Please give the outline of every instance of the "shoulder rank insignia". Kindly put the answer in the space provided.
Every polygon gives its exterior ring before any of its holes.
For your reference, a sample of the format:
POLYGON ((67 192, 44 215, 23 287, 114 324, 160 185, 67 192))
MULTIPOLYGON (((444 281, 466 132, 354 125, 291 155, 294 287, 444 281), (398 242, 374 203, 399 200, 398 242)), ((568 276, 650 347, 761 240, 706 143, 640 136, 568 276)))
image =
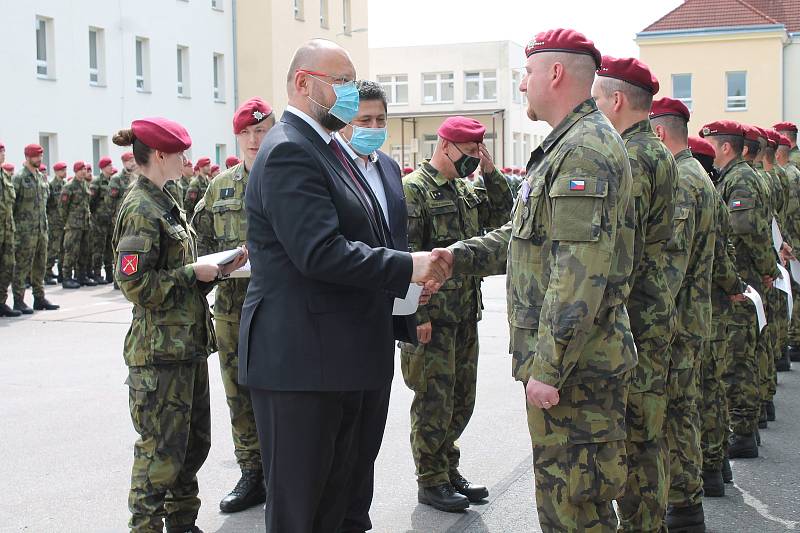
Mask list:
POLYGON ((429 191, 429 195, 431 199, 436 200, 440 200, 444 198, 444 194, 442 191, 438 190, 433 190, 435 191, 429 191))
POLYGON ((220 190, 220 198, 223 199, 229 198, 233 197, 235 193, 235 189, 233 188, 225 188, 220 190))

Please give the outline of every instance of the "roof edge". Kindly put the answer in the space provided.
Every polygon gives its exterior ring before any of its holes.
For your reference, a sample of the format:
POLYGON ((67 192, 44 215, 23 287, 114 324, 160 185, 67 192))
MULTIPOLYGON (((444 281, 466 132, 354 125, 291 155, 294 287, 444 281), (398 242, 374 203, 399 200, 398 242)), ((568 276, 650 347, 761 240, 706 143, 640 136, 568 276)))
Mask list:
POLYGON ((763 25, 731 26, 715 27, 690 28, 670 30, 650 31, 643 31, 636 34, 636 40, 663 37, 691 36, 744 33, 767 33, 771 31, 781 30, 786 31, 786 24, 765 24, 763 25))

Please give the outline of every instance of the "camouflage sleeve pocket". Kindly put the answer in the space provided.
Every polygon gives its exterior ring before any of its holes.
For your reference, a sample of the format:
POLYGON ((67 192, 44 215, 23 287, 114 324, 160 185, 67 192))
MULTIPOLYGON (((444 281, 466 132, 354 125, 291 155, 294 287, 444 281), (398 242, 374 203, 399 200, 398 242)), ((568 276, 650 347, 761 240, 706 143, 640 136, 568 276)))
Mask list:
POLYGON ((731 226, 733 234, 740 235, 750 234, 756 232, 756 224, 755 199, 747 197, 733 197, 729 203, 731 226))
POLYGON ((553 201, 552 239, 558 241, 595 242, 599 240, 604 209, 603 205, 608 192, 608 185, 607 181, 592 177, 562 177, 555 180, 549 194, 553 201))
POLYGON ((687 229, 686 224, 690 214, 690 208, 685 206, 676 206, 674 211, 673 224, 673 230, 672 235, 666 246, 666 250, 671 251, 683 251, 687 250, 689 241, 690 240, 688 235, 686 235, 687 229))
POLYGON ((427 383, 425 373, 425 345, 421 344, 417 345, 401 342, 399 344, 401 351, 401 368, 404 380, 407 386, 412 390, 418 392, 427 392, 427 383))

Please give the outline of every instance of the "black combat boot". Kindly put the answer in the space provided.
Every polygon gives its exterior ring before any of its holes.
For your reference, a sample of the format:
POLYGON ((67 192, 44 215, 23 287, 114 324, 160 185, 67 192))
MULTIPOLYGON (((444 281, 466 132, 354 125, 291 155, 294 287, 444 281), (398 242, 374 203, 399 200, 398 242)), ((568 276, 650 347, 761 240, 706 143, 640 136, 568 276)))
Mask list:
POLYGON ((15 300, 14 303, 13 309, 19 311, 23 314, 29 315, 33 313, 33 309, 28 306, 23 300, 15 300))
POLYGON ((99 270, 93 272, 91 276, 91 277, 95 282, 98 285, 105 285, 108 283, 102 275, 100 270, 98 269, 99 270))
POLYGON ((775 421, 776 417, 775 406, 774 401, 770 400, 765 403, 766 416, 768 421, 775 421))
POLYGON ((722 469, 722 474, 723 482, 727 484, 733 482, 733 475, 729 459, 727 457, 723 460, 722 469))
POLYGON ((204 533, 201 529, 195 525, 179 526, 174 526, 166 525, 166 533, 204 533))
POLYGON ((791 371, 791 361, 787 346, 782 350, 780 358, 776 359, 775 363, 776 371, 781 372, 791 371))
POLYGON ((443 484, 431 487, 420 487, 418 490, 418 499, 419 503, 428 505, 438 510, 446 512, 459 512, 465 510, 469 507, 469 501, 467 497, 458 493, 450 483, 443 484))
POLYGON ((725 494, 724 482, 722 472, 721 470, 706 470, 704 469, 702 474, 703 484, 703 493, 705 497, 723 497, 725 494))
POLYGON ((457 471, 450 473, 450 483, 457 492, 467 497, 470 503, 476 503, 488 498, 489 494, 488 490, 485 486, 473 484, 467 480, 457 471))
POLYGON ((800 346, 793 345, 789 345, 786 350, 789 357, 792 362, 800 362, 800 346))
POLYGON ((81 284, 76 280, 71 278, 65 278, 62 282, 62 287, 65 289, 77 289, 81 288, 81 284))
POLYGON ((33 308, 35 310, 57 310, 61 307, 59 305, 53 304, 46 299, 47 298, 42 297, 41 299, 34 299, 34 303, 33 308))
POLYGON ((79 283, 83 286, 96 286, 97 284, 90 276, 84 273, 85 274, 82 274, 80 278, 78 278, 79 283))
POLYGON ((13 309, 3 302, 4 303, 0 303, 0 317, 18 317, 22 315, 21 311, 13 309))
POLYGON ((225 513, 234 513, 242 511, 256 505, 263 504, 266 500, 266 494, 262 470, 242 470, 242 476, 232 491, 221 501, 219 506, 221 511, 225 513))
MULTIPOLYGON (((760 429, 768 429, 768 417, 766 409, 766 402, 762 403, 757 427, 760 429)), ((760 446, 760 441, 759 444, 760 446)))
POLYGON ((53 271, 49 270, 45 272, 44 280, 44 284, 49 286, 53 286, 57 284, 56 277, 52 272, 53 271))
POLYGON ((706 530, 704 520, 704 515, 702 503, 686 507, 669 507, 666 516, 666 525, 670 533, 704 533, 706 530))
POLYGON ((114 283, 114 279, 113 268, 109 266, 108 265, 105 269, 105 279, 107 284, 109 284, 114 283))
POLYGON ((749 433, 747 434, 734 434, 731 436, 728 450, 728 455, 730 459, 743 458, 758 458, 758 447, 754 433, 749 433))

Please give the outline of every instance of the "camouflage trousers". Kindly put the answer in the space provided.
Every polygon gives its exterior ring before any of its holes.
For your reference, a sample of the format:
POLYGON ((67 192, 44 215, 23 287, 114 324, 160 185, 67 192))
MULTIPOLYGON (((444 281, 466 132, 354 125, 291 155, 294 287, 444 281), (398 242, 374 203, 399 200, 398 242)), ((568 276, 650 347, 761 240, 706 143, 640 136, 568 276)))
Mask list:
POLYGON ((128 381, 130 410, 134 428, 140 437, 135 443, 131 483, 128 504, 132 515, 129 524, 132 532, 162 532, 164 516, 169 528, 194 525, 200 505, 197 473, 205 461, 210 449, 210 436, 211 426, 207 359, 199 361, 162 365, 130 367, 128 381))
POLYGON ((532 443, 536 502, 541 529, 546 532, 615 532, 619 524, 612 502, 622 495, 627 477, 625 418, 629 375, 616 378, 561 387, 559 405, 546 410, 526 404, 529 431, 532 443))
POLYGON ((668 445, 663 431, 667 408, 666 380, 667 368, 659 362, 669 360, 669 346, 666 342, 649 342, 637 345, 639 361, 650 361, 643 366, 659 370, 648 375, 648 380, 656 387, 646 387, 636 381, 641 378, 641 372, 633 371, 634 379, 628 398, 626 414, 626 451, 628 459, 628 472, 623 496, 617 500, 620 522, 620 531, 633 532, 666 532, 665 519, 668 490, 668 445))
POLYGON ((10 230, 6 230, 5 235, 6 237, 0 240, 0 303, 5 303, 8 295, 8 288, 12 281, 15 267, 15 242, 14 235, 10 230))
POLYGON ((788 297, 786 293, 778 289, 773 289, 771 296, 770 306, 773 310, 774 338, 771 339, 772 343, 770 352, 773 358, 769 361, 765 361, 769 379, 764 383, 766 391, 766 399, 763 401, 769 401, 773 399, 777 391, 777 373, 775 363, 780 358, 787 343, 788 337, 789 322, 788 311, 788 297))
POLYGON ((767 324, 758 338, 756 351, 757 361, 758 383, 759 396, 762 403, 771 400, 775 391, 772 380, 776 378, 775 361, 775 347, 779 337, 781 328, 781 313, 786 316, 786 302, 784 293, 774 288, 765 289, 766 295, 764 302, 767 320, 767 324))
POLYGON ((793 303, 793 314, 788 328, 787 337, 787 343, 794 346, 800 346, 800 284, 798 284, 792 279, 793 303))
POLYGON ((405 382, 415 393, 410 409, 411 429, 410 442, 415 463, 418 484, 423 488, 449 483, 450 474, 457 472, 461 453, 456 442, 464 431, 472 415, 475 402, 478 356, 479 350, 476 321, 454 325, 433 323, 431 339, 428 344, 416 346, 403 343, 401 351, 401 364, 405 382))
POLYGON ((723 376, 728 365, 727 341, 728 329, 723 318, 715 315, 712 336, 704 351, 701 363, 700 376, 701 399, 700 403, 701 423, 701 447, 703 458, 703 469, 710 471, 720 471, 726 454, 728 430, 730 423, 725 386, 723 376))
POLYGON ((47 234, 36 231, 21 231, 17 229, 16 235, 15 253, 16 251, 15 272, 12 284, 12 292, 15 301, 22 301, 24 297, 26 280, 30 280, 34 299, 44 298, 44 280, 47 258, 47 234))
POLYGON ((89 238, 88 231, 83 229, 74 229, 66 228, 63 243, 63 255, 64 261, 61 273, 64 278, 77 277, 79 274, 86 273, 89 267, 88 255, 89 251, 89 238))
POLYGON ((753 304, 748 300, 744 302, 732 302, 733 309, 728 330, 728 364, 724 374, 732 431, 737 434, 747 434, 755 432, 761 406, 758 384, 758 371, 756 357, 756 346, 759 333, 756 312, 753 304))
POLYGON ((107 222, 100 221, 94 225, 91 234, 91 253, 92 255, 91 270, 98 275, 104 266, 107 274, 113 272, 114 259, 111 242, 113 230, 110 218, 107 222))
POLYGON ((706 348, 707 340, 677 334, 671 348, 671 366, 669 371, 667 391, 668 397, 668 405, 665 431, 669 448, 669 505, 676 507, 688 507, 702 502, 703 489, 702 476, 701 427, 699 405, 701 401, 699 383, 699 377, 702 355, 706 348))
POLYGON ((56 221, 48 226, 48 257, 46 266, 48 271, 51 271, 58 259, 59 267, 60 269, 63 264, 63 244, 64 232, 63 225, 60 226, 56 221))
POLYGON ((249 391, 238 384, 238 348, 239 326, 238 322, 216 319, 215 323, 220 369, 230 415, 235 457, 241 470, 262 470, 260 448, 254 414, 249 391))

